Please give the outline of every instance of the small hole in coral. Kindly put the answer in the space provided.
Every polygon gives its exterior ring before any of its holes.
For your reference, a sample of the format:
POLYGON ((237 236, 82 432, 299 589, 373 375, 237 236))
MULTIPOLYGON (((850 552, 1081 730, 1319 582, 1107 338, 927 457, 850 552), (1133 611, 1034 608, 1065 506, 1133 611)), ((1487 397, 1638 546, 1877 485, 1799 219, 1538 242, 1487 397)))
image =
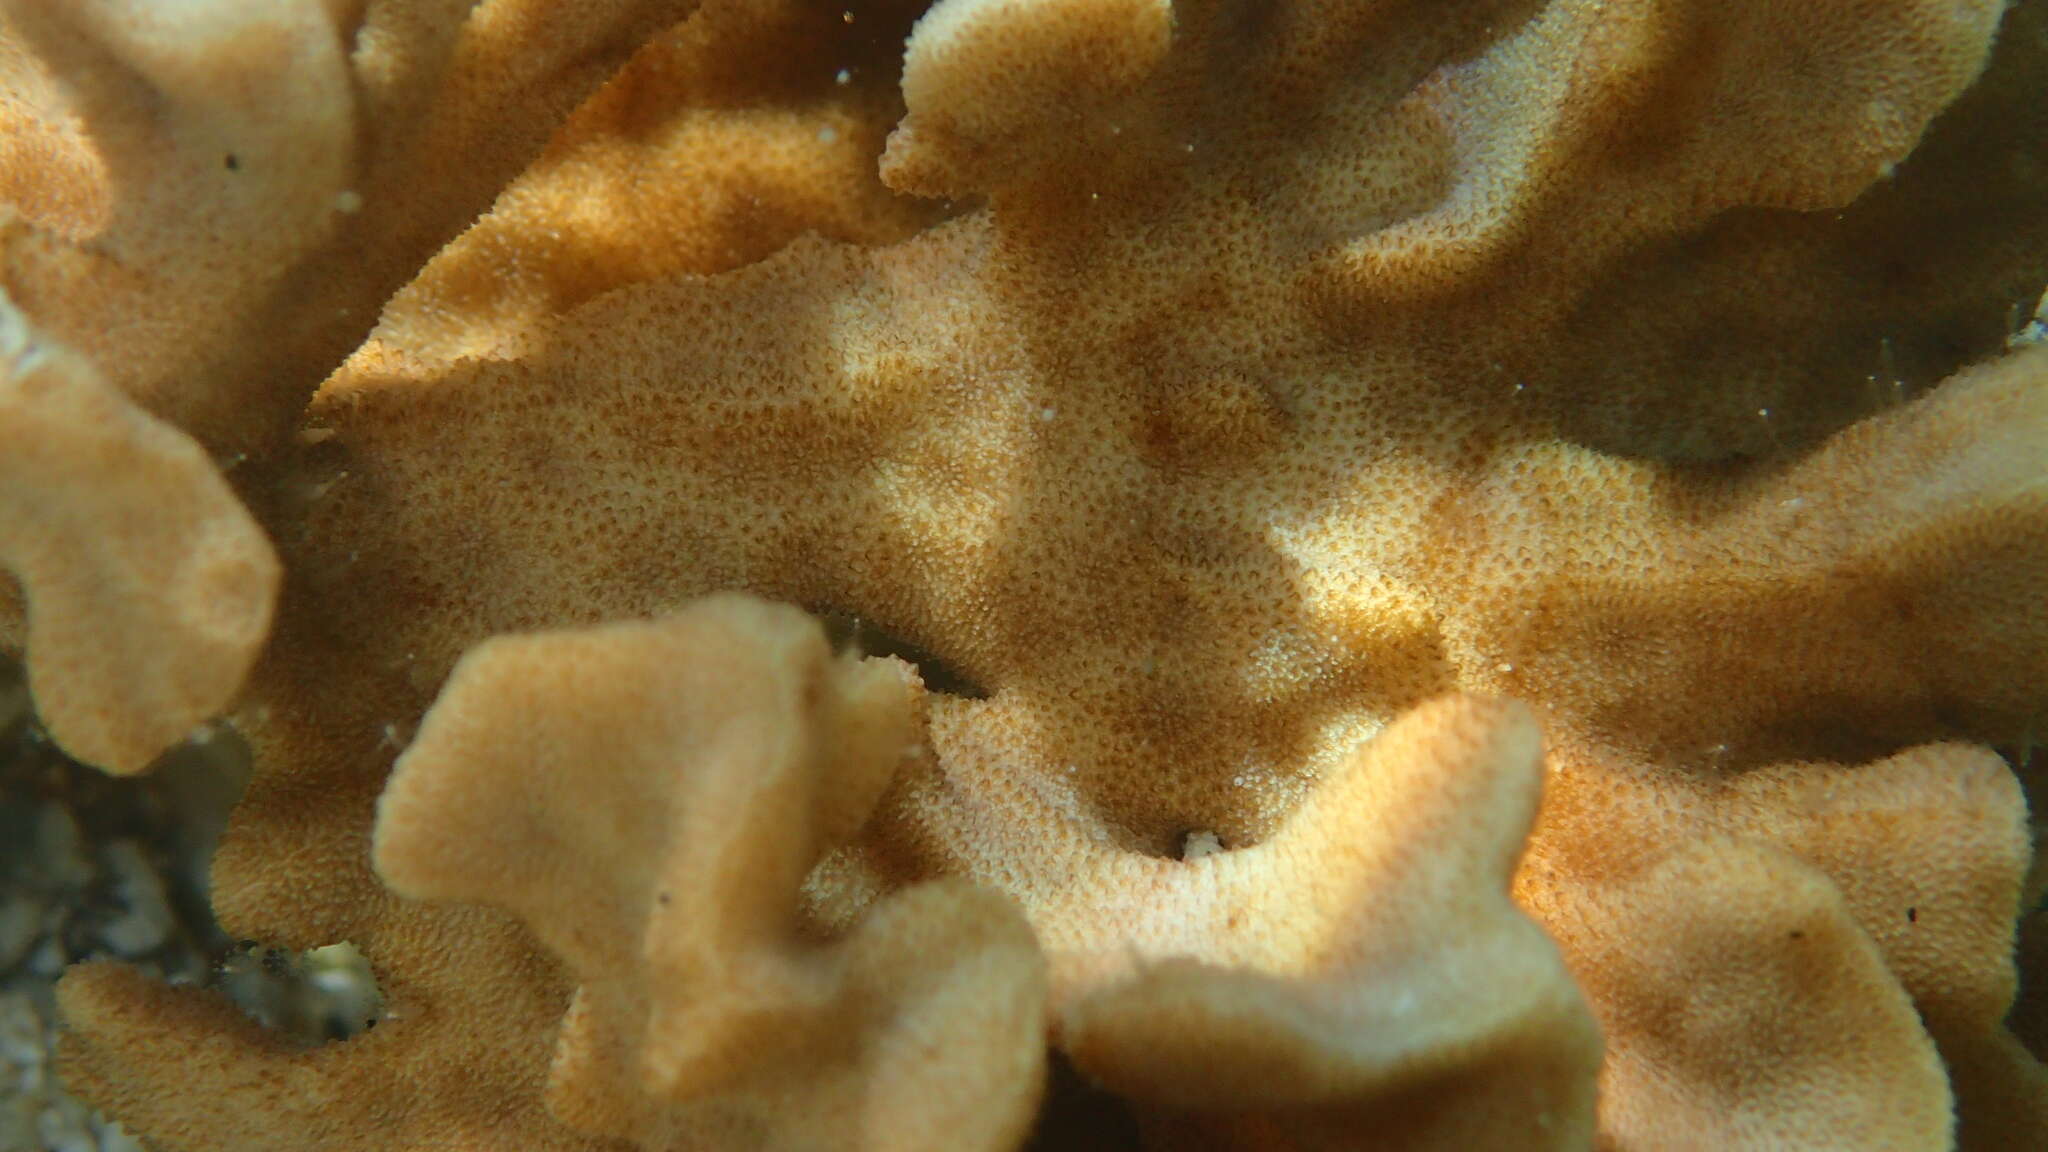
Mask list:
POLYGON ((240 163, 238 157, 232 153, 227 153, 224 158, 224 166, 227 171, 238 171, 240 167, 240 163))

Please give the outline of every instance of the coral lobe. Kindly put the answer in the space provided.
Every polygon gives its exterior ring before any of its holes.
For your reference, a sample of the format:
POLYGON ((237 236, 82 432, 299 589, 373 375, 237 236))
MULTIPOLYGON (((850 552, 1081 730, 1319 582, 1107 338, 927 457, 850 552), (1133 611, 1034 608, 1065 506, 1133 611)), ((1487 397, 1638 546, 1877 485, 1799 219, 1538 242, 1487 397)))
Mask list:
MULTIPOLYGON (((287 5, 273 19, 337 74, 293 113, 336 132, 335 165, 278 169, 269 134, 246 136, 228 196, 180 119, 244 140, 217 93, 265 90, 277 62, 196 21, 173 56, 100 28, 122 5, 4 3, 0 63, 28 95, 0 106, 0 156, 39 157, 51 189, 0 182, 0 282, 126 397, 218 454, 286 570, 275 624, 216 661, 256 669, 233 713, 259 764, 216 867, 216 908, 234 932, 293 945, 354 941, 376 967, 393 1015, 372 1034, 312 1052, 282 1052, 220 1004, 98 964, 66 977, 71 1076, 164 1147, 393 1147, 1010 1147, 1025 1137, 1053 1050, 1134 1112, 1148 1144, 1256 1148, 1999 1147, 2048 1133, 2048 1074, 2009 1031, 2017 918, 2039 896, 2022 789, 1988 745, 2022 742, 2048 700, 2048 347, 2003 348, 2007 307, 2048 283, 2041 5, 1479 0, 1458 4, 1107 0, 630 3, 287 5), (62 62, 80 44, 129 61, 194 60, 159 141, 62 62), (139 245, 135 278, 109 276, 50 205, 99 197, 105 243, 139 245), (833 653, 798 608, 888 635, 932 664, 833 653), (94 318, 178 314, 218 282, 183 344, 94 318), (199 220, 238 239, 203 270, 180 262, 199 220), (83 140, 105 158, 102 192, 64 149, 83 140), (203 1093, 187 1092, 171 1054, 192 1047, 203 1093)), ((102 574, 20 559, 50 535, 33 474, 0 495, 0 545, 34 620, 102 574)), ((36 691, 60 739, 91 753, 90 724, 62 721, 63 681, 36 691)), ((80 643, 30 634, 26 659, 46 679, 80 643)), ((191 715, 114 691, 166 741, 191 715)), ((118 500, 119 452, 74 488, 118 500)))

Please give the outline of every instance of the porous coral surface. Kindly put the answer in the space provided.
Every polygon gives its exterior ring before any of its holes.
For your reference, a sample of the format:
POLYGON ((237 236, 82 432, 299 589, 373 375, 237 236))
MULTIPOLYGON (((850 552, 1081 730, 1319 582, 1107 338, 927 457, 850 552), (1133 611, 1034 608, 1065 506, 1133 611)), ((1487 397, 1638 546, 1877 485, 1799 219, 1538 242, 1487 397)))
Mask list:
MULTIPOLYGON (((138 426, 212 451, 284 565, 275 621, 235 711, 258 765, 215 867, 215 908, 235 934, 300 949, 350 940, 379 974, 387 1015, 368 1035, 310 1050, 286 1045, 218 1000, 100 964, 66 978, 68 1076, 162 1148, 923 1147, 969 1085, 992 1109, 966 1144, 1011 1144, 1045 1072, 1005 1039, 1029 1016, 1060 1063, 1037 1139, 1069 1147, 1084 1082, 1109 1093, 1154 1147, 1623 1148, 2020 1147, 2048 1136, 2048 1077, 2011 1031, 2016 926, 2041 896, 2022 784, 1994 743, 2025 765, 2048 674, 2048 348, 2009 338, 2048 279, 2041 3, 1485 0, 1454 4, 983 0, 906 3, 203 3, 136 25, 131 3, 7 0, 0 276, 41 363, 92 364, 138 426), (797 605, 911 656, 927 683, 845 656, 755 597, 797 605)), ((151 554, 139 527, 77 514, 133 491, 138 448, 118 440, 70 473, 27 469, 0 499, 0 544, 22 587, 36 692, 81 694, 89 625, 43 640, 44 606, 108 598, 145 620, 157 590, 109 583, 98 555, 151 554)), ((174 731, 194 701, 137 690, 52 732, 82 750, 99 730, 174 731)), ((18 354, 0 377, 0 412, 45 410, 18 354)), ((219 503, 219 477, 178 474, 163 499, 187 510, 219 503)), ((231 592, 266 606, 260 557, 231 592)), ((176 655, 195 641, 160 626, 142 639, 176 655)))

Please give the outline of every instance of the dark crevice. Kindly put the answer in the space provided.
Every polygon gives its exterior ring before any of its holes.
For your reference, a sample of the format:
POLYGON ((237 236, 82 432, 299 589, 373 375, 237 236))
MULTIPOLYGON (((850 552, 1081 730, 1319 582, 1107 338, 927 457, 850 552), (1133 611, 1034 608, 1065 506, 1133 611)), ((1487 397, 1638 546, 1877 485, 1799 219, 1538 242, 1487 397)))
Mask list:
POLYGON ((215 922, 210 905, 209 865, 231 808, 249 776, 249 750, 229 725, 209 723, 138 776, 113 777, 65 757, 27 709, 18 665, 0 658, 0 878, 15 915, 0 917, 0 989, 26 993, 42 1014, 55 1019, 54 983, 64 967, 94 958, 124 961, 172 984, 211 987, 225 994, 253 1018, 296 1044, 309 1047, 357 1034, 373 1024, 381 1010, 377 986, 360 954, 346 943, 299 953, 232 940, 215 922))
POLYGON ((1025 1147, 1026 1152, 1132 1152, 1142 1147, 1140 1124, 1127 1101, 1087 1080, 1057 1048, 1051 1055, 1046 1097, 1033 1132, 1025 1147))
POLYGON ((959 668, 936 654, 883 628, 870 618, 826 609, 812 609, 826 630, 827 637, 835 651, 855 651, 864 656, 896 657, 915 666, 927 690, 933 693, 971 700, 984 700, 990 695, 984 687, 959 668))

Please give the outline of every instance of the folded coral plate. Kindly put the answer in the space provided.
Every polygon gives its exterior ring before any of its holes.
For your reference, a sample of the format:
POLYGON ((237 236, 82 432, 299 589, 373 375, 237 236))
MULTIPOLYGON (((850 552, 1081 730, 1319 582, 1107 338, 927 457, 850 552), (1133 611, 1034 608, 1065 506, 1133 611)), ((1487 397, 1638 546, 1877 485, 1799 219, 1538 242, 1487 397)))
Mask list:
POLYGON ((1471 0, 1434 4, 1292 0, 492 0, 0 0, 0 644, 20 654, 48 729, 73 755, 125 774, 217 715, 249 740, 256 768, 213 869, 215 911, 232 934, 293 949, 352 942, 379 979, 385 1015, 363 1036, 298 1048, 214 996, 96 961, 64 978, 64 1075, 162 1151, 457 1149, 1999 1149, 2048 1145, 2043 987, 2014 957, 2044 954, 2032 743, 2048 708, 2048 352, 2029 316, 2048 281, 2048 13, 2034 0, 1471 0))

